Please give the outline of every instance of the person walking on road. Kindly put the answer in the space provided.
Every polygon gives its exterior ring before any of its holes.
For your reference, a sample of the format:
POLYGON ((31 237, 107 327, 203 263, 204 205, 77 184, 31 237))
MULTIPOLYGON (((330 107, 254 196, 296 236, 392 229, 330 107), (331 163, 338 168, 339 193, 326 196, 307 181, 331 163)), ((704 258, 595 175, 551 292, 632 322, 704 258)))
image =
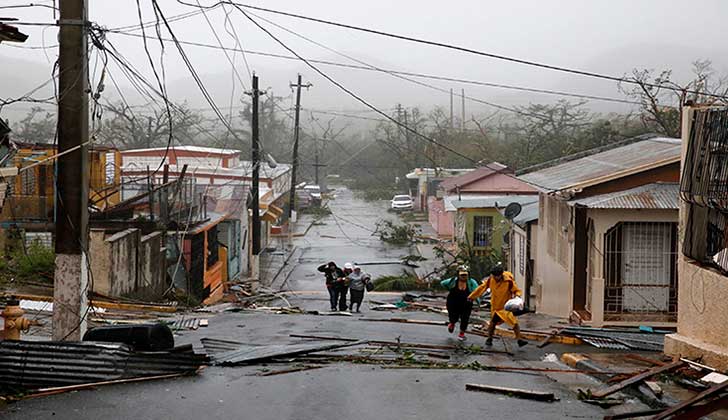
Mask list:
POLYGON ((472 300, 469 300, 469 295, 475 291, 478 287, 477 281, 471 278, 466 266, 459 267, 457 276, 442 280, 441 285, 449 290, 446 303, 449 319, 448 330, 451 334, 454 331, 456 322, 460 322, 460 331, 458 337, 461 341, 466 339, 465 335, 468 325, 473 305, 472 300))
POLYGON ((366 284, 370 281, 371 277, 368 273, 363 272, 359 266, 353 265, 353 272, 348 275, 349 281, 350 307, 353 311, 356 304, 356 313, 360 312, 360 308, 365 292, 366 284))
POLYGON ((337 286, 338 280, 344 278, 344 272, 332 261, 321 265, 316 269, 320 272, 324 273, 326 281, 326 286, 329 294, 331 311, 336 311, 338 301, 337 286))
POLYGON ((523 339, 517 319, 513 312, 506 309, 506 303, 510 300, 516 297, 521 297, 522 293, 515 281, 512 273, 503 270, 503 266, 499 264, 491 270, 491 275, 474 291, 468 297, 471 301, 480 297, 489 289, 491 290, 491 319, 488 326, 487 337, 485 344, 489 346, 492 345, 492 339, 497 325, 504 322, 513 328, 519 347, 525 346, 529 342, 523 339))
POLYGON ((338 311, 345 311, 348 309, 347 304, 347 296, 349 288, 349 275, 353 273, 353 265, 349 262, 344 264, 343 274, 336 282, 334 287, 337 300, 338 300, 338 311))

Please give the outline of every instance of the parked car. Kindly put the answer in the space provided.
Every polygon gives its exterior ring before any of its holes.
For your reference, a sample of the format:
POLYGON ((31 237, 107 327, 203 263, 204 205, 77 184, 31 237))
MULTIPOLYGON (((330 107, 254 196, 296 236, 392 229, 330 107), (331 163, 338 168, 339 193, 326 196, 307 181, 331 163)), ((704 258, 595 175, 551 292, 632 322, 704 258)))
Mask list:
POLYGON ((304 189, 314 200, 318 200, 320 201, 322 197, 321 194, 321 190, 320 186, 316 185, 305 185, 304 189))
POLYGON ((298 190, 297 188, 296 193, 296 202, 298 210, 304 210, 312 206, 313 202, 313 199, 309 193, 303 190, 298 190))
POLYGON ((391 209, 396 211, 413 210, 413 199, 408 195, 395 195, 391 201, 391 209))

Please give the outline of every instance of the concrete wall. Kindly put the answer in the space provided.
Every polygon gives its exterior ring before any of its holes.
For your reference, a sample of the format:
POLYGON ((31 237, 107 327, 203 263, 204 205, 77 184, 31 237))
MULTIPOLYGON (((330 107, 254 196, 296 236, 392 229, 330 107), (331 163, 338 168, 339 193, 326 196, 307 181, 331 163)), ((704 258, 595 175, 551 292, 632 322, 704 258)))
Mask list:
MULTIPOLYGON (((617 209, 589 209, 586 216, 594 222, 594 237, 590 242, 588 269, 589 276, 588 280, 588 307, 592 316, 590 325, 598 327, 604 326, 604 293, 605 277, 604 256, 606 251, 604 238, 609 229, 621 222, 669 222, 674 223, 678 222, 679 216, 678 211, 662 209, 658 210, 647 209, 641 210, 617 209)), ((638 320, 630 322, 610 322, 610 325, 641 325, 645 323, 638 320)), ((669 326, 675 323, 661 322, 659 326, 669 326)), ((656 325, 653 321, 649 325, 656 325)))
POLYGON ((139 271, 139 258, 138 254, 141 235, 139 229, 128 229, 106 238, 105 241, 111 247, 110 258, 111 269, 110 276, 110 296, 124 296, 134 292, 138 284, 137 280, 139 271))
POLYGON ((167 288, 166 279, 166 261, 165 254, 164 237, 162 232, 158 231, 142 237, 141 238, 138 257, 139 273, 135 290, 135 295, 146 297, 153 299, 163 295, 167 288))
POLYGON ((453 237, 455 220, 454 219, 455 212, 449 212, 444 209, 444 200, 433 197, 428 197, 428 219, 432 227, 437 232, 438 236, 450 239, 453 237))
MULTIPOLYGON (((678 323, 677 334, 667 335, 665 343, 664 353, 676 357, 702 358, 702 363, 709 365, 721 371, 728 370, 728 323, 725 318, 728 313, 728 277, 710 268, 705 268, 681 255, 678 261, 678 323)), ((682 131, 683 148, 681 161, 684 161, 692 128, 693 109, 685 108, 683 112, 682 131)), ((682 203, 680 211, 679 250, 682 246, 683 234, 687 218, 686 203, 682 203)))
POLYGON ((512 229, 511 244, 511 261, 509 265, 509 269, 513 274, 519 288, 525 292, 526 284, 527 251, 527 234, 525 229, 515 224, 512 229))
POLYGON ((728 277, 713 270, 704 268, 682 256, 678 262, 679 283, 678 294, 678 325, 677 334, 668 335, 665 345, 665 353, 674 356, 694 358, 702 358, 702 362, 719 370, 728 370, 728 323, 725 318, 728 313, 728 277))
POLYGON ((102 230, 92 229, 90 233, 89 254, 93 286, 93 291, 107 296, 118 297, 126 296, 151 300, 160 298, 167 287, 164 240, 161 232, 156 232, 142 237, 141 232, 137 229, 129 229, 110 235, 102 230))
MULTIPOLYGON (((539 218, 537 236, 540 242, 536 252, 535 279, 534 283, 538 297, 536 301, 539 312, 554 316, 567 318, 570 314, 573 306, 572 289, 573 251, 572 246, 568 246, 567 265, 563 266, 556 258, 548 254, 548 225, 551 217, 557 217, 544 210, 543 217, 539 218)), ((546 195, 540 194, 540 200, 544 200, 546 195)), ((548 207, 543 203, 544 208, 548 207)))

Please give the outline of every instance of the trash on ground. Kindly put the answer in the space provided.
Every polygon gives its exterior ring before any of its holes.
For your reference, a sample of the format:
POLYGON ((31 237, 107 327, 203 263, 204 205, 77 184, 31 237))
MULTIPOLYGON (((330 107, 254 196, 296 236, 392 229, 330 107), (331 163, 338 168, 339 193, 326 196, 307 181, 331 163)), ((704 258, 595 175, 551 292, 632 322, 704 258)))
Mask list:
POLYGON ((558 399, 552 392, 544 392, 521 389, 479 384, 466 384, 466 390, 475 391, 497 393, 515 397, 548 402, 558 401, 558 399))

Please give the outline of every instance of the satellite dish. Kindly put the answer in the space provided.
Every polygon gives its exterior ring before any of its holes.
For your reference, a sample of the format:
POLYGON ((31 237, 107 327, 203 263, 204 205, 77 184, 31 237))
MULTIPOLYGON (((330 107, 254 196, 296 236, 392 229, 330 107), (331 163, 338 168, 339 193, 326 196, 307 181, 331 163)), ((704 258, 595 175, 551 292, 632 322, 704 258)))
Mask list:
POLYGON ((273 156, 272 155, 268 153, 266 156, 267 163, 270 168, 275 168, 277 167, 277 163, 273 156))
POLYGON ((505 218, 509 220, 512 220, 521 213, 522 208, 520 204, 513 202, 508 205, 505 210, 504 213, 505 218))

